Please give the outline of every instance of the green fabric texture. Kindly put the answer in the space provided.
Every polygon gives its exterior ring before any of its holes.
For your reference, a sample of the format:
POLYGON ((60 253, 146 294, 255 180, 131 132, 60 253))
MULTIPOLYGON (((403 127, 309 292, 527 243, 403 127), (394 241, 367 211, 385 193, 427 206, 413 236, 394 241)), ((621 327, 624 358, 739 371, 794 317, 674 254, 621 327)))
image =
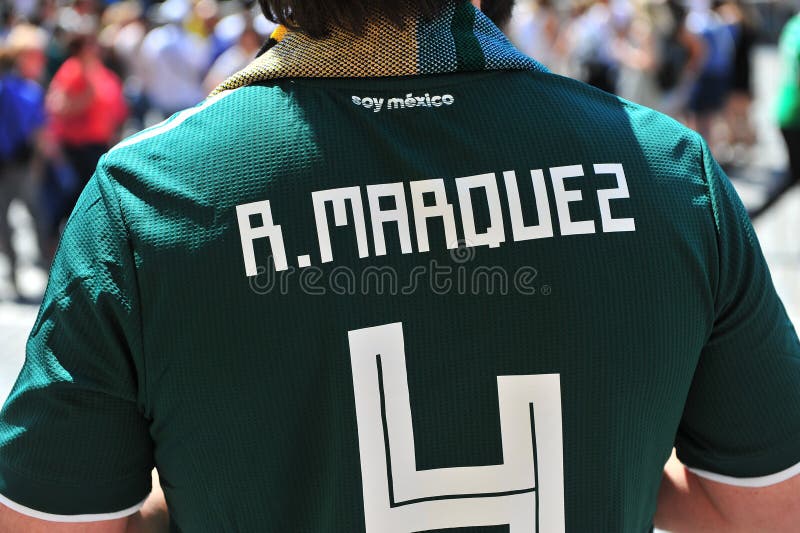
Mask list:
POLYGON ((176 531, 332 532, 507 531, 512 520, 527 524, 525 531, 650 531, 662 469, 674 444, 687 465, 734 478, 768 476, 800 462, 800 344, 773 287, 753 230, 731 185, 698 135, 665 116, 566 78, 544 72, 496 71, 377 79, 289 79, 266 81, 226 92, 119 145, 103 158, 64 234, 22 374, 0 416, 0 494, 32 509, 57 514, 107 513, 127 508, 148 494, 148 469, 157 464, 176 531), (402 323, 404 373, 391 366, 399 344, 369 345, 374 384, 358 373, 359 331, 402 323), (470 475, 447 490, 413 480, 424 474, 437 480, 512 460, 533 462, 514 487, 487 475, 471 485, 470 475), (555 379, 559 385, 542 401, 529 401, 530 386, 509 394, 513 384, 555 379), (514 518, 473 519, 470 511, 513 499, 514 518), (427 183, 441 185, 440 217, 418 218, 438 200, 413 192, 427 183), (374 470, 366 445, 376 427, 387 465, 374 470), (501 417, 520 405, 522 433, 500 424, 501 417), (394 459, 413 443, 412 473, 394 459), (400 193, 370 204, 371 192, 389 188, 400 193), (412 436, 397 422, 401 410, 410 411, 412 436), (377 514, 366 502, 376 495, 390 503, 377 514), (452 249, 448 212, 461 248, 452 249), (345 195, 351 200, 337 204, 317 200, 345 195), (323 227, 328 227, 331 260, 327 258, 323 227), (397 384, 407 384, 407 403, 398 393, 397 384), (613 169, 625 172, 626 192, 613 169), (248 276, 248 250, 257 273, 248 276))
POLYGON ((452 22, 452 33, 456 38, 454 43, 457 62, 458 66, 457 70, 466 72, 482 70, 486 62, 478 40, 473 36, 472 29, 475 23, 475 18, 476 10, 471 8, 468 4, 464 4, 456 9, 452 22))
POLYGON ((138 387, 143 376, 141 337, 134 263, 115 193, 106 176, 99 170, 84 191, 64 231, 41 309, 28 341, 26 362, 0 416, 0 492, 20 504, 54 514, 89 514, 119 511, 139 503, 150 491, 150 472, 152 465, 152 444, 147 434, 147 421, 140 415, 145 393, 138 387))
POLYGON ((705 470, 743 478, 760 476, 771 470, 783 470, 796 464, 800 427, 793 423, 786 423, 800 407, 796 391, 800 378, 800 361, 795 331, 775 291, 747 213, 730 183, 704 144, 703 161, 720 235, 719 279, 715 289, 716 323, 702 353, 683 416, 676 447, 680 458, 685 464, 705 470), (764 415, 774 426, 768 434, 761 433, 764 415), (756 406, 752 403, 759 397, 767 402, 756 406), (782 373, 775 373, 775 368, 782 368, 782 373))

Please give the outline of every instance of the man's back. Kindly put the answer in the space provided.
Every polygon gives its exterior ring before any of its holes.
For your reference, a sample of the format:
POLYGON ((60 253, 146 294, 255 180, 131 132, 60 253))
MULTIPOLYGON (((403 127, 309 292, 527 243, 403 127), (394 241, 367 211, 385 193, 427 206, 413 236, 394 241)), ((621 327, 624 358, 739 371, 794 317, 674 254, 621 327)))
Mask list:
MULTIPOLYGON (((175 524, 183 531, 336 531, 403 532, 475 527, 474 531, 646 531, 651 528, 662 469, 676 438, 684 463, 731 478, 756 478, 794 466, 800 420, 768 411, 796 401, 789 378, 776 386, 775 373, 797 377, 797 339, 773 291, 749 226, 738 230, 742 207, 698 136, 662 116, 568 79, 535 70, 470 69, 476 72, 369 79, 266 79, 221 93, 200 106, 124 142, 106 156, 67 230, 52 288, 29 347, 29 353, 64 354, 40 365, 59 377, 22 380, 2 422, 24 416, 25 395, 35 395, 48 380, 81 385, 80 401, 104 406, 95 420, 50 420, 58 434, 93 436, 84 462, 57 466, 54 481, 82 476, 120 489, 103 504, 122 509, 142 499, 144 474, 156 463, 175 524), (141 473, 129 484, 108 478, 108 472, 141 473), (77 359, 78 352, 107 354, 100 361, 77 359), (91 338, 84 350, 65 348, 77 339, 91 338), (104 259, 89 265, 81 254, 104 259)), ((34 494, 24 495, 30 507, 46 505, 34 494)), ((8 458, 29 453, 6 443, 8 458)), ((72 493, 74 509, 92 495, 72 493)), ((70 498, 48 487, 48 500, 70 498)))

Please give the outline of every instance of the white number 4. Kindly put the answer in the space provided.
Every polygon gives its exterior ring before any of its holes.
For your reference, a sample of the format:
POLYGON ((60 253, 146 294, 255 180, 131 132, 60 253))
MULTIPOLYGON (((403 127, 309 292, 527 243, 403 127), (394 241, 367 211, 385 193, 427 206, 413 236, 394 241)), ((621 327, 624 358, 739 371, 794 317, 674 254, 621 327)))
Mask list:
POLYGON ((429 530, 476 526, 509 525, 511 533, 558 533, 564 531, 564 509, 563 460, 560 379, 558 374, 497 376, 503 463, 494 465, 417 470, 407 376, 402 323, 396 323, 350 331, 349 336, 361 464, 366 532, 371 533, 409 533, 429 530))

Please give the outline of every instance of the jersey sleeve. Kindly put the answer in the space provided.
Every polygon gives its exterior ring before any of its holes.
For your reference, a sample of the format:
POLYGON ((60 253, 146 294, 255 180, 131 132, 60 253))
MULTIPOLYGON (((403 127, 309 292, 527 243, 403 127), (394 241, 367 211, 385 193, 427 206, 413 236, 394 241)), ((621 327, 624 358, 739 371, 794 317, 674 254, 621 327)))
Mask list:
POLYGON ((70 522, 104 520, 133 514, 150 492, 153 455, 144 409, 142 345, 134 258, 113 186, 101 165, 83 192, 67 224, 53 265, 45 297, 27 344, 25 364, 0 414, 0 501, 21 513, 48 520, 70 522))
POLYGON ((718 258, 716 262, 715 313, 713 328, 700 356, 676 439, 676 450, 681 461, 697 474, 718 481, 739 486, 764 486, 780 482, 800 473, 800 344, 796 333, 776 292, 750 220, 732 185, 703 143, 703 162, 716 226, 718 258))

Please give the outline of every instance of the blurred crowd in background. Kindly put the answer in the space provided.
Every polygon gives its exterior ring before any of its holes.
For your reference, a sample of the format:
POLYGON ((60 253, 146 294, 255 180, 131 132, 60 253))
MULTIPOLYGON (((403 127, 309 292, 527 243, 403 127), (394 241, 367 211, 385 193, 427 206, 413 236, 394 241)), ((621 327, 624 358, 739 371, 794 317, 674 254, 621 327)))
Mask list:
POLYGON ((52 260, 62 227, 101 156, 120 139, 201 101, 215 86, 250 62, 273 29, 253 1, 169 0, 164 2, 81 0, 7 0, 2 5, 0 32, 0 213, 0 246, 11 262, 11 285, 15 285, 16 255, 7 214, 12 200, 22 201, 35 221, 40 256, 44 267, 52 260))
MULTIPOLYGON (((101 155, 120 139, 201 101, 220 82, 250 62, 273 29, 253 0, 1 0, 0 15, 0 245, 10 261, 12 286, 15 279, 15 257, 7 214, 12 200, 22 202, 34 218, 42 265, 50 263, 63 224, 101 155)), ((581 0, 575 1, 519 0, 505 33, 521 50, 555 71, 674 116, 707 137, 717 158, 724 163, 747 158, 757 136, 750 122, 752 49, 759 40, 776 39, 775 6, 788 17, 793 11, 787 3, 695 0, 581 0)))
POLYGON ((731 158, 735 149, 751 147, 756 139, 748 118, 751 98, 751 53, 758 34, 758 13, 751 5, 735 2, 714 2, 703 0, 651 2, 613 1, 584 2, 573 4, 566 19, 556 8, 554 3, 541 0, 520 4, 507 29, 509 36, 524 52, 540 60, 555 72, 579 79, 604 90, 679 118, 707 138, 722 159, 731 158))

